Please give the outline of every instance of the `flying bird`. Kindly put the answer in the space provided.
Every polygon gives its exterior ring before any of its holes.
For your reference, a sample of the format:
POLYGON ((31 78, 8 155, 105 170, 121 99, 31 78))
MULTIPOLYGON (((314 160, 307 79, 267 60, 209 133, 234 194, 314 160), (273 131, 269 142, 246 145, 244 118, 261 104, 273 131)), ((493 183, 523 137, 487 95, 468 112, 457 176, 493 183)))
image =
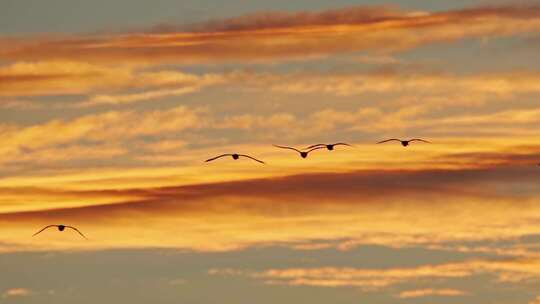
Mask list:
POLYGON ((227 156, 231 156, 234 160, 238 160, 240 157, 244 157, 249 158, 260 163, 264 164, 266 163, 262 161, 248 155, 242 154, 224 154, 206 160, 205 162, 209 162, 217 159, 223 157, 227 156))
POLYGON ((340 145, 342 145, 352 147, 352 146, 346 143, 335 143, 333 144, 320 144, 312 145, 306 148, 307 149, 311 149, 317 147, 325 147, 329 150, 331 151, 334 150, 334 147, 340 145))
POLYGON ((408 146, 410 142, 417 141, 428 143, 432 143, 430 142, 422 139, 416 138, 408 140, 403 140, 397 139, 393 138, 395 139, 390 139, 378 142, 377 144, 385 143, 388 142, 393 141, 397 141, 401 143, 402 145, 402 146, 406 147, 408 146))
POLYGON ((58 227, 56 228, 60 231, 64 231, 66 229, 64 228, 69 228, 75 231, 79 234, 84 238, 87 239, 85 235, 84 235, 76 228, 72 226, 60 225, 48 225, 33 235, 34 236, 38 235, 39 234, 45 230, 52 227, 58 227))
POLYGON ((312 148, 306 151, 301 151, 295 148, 291 147, 284 146, 274 145, 275 147, 283 149, 289 149, 298 152, 302 158, 306 158, 310 152, 315 151, 313 150, 324 149, 325 147, 326 146, 321 146, 312 148))

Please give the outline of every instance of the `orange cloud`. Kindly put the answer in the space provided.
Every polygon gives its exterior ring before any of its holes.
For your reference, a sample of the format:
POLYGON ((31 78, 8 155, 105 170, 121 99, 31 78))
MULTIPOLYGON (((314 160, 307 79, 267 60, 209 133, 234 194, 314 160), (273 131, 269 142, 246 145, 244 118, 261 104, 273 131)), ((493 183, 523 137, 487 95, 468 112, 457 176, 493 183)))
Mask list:
MULTIPOLYGON (((341 130, 348 132, 357 131, 382 134, 376 139, 388 136, 395 136, 395 129, 427 129, 432 134, 444 133, 446 129, 452 129, 461 138, 472 125, 483 126, 479 131, 489 128, 490 132, 501 133, 500 144, 506 143, 528 145, 529 135, 534 135, 534 129, 530 129, 530 124, 540 123, 539 110, 512 110, 489 114, 441 117, 436 119, 429 117, 430 110, 419 107, 413 107, 387 111, 374 107, 366 107, 349 111, 340 111, 329 108, 314 112, 305 117, 301 118, 289 113, 263 114, 238 114, 219 117, 208 109, 181 107, 146 112, 113 111, 83 116, 69 120, 55 120, 25 127, 9 126, 0 127, 1 140, 0 155, 4 155, 3 159, 10 162, 34 159, 60 159, 62 155, 73 157, 93 154, 105 157, 122 154, 126 149, 120 146, 100 146, 102 151, 80 153, 67 153, 61 150, 67 146, 73 149, 84 150, 79 141, 85 140, 96 142, 126 142, 142 136, 162 137, 168 134, 181 132, 193 134, 207 130, 252 131, 255 137, 264 137, 267 143, 278 139, 295 142, 302 138, 318 136, 322 133, 334 132, 341 130), (520 133, 521 139, 511 138, 520 133)), ((465 153, 485 153, 486 149, 476 150, 460 149, 465 153)), ((437 141, 446 141, 447 135, 439 136, 437 141)), ((228 142, 222 142, 217 144, 223 147, 228 142)), ((534 154, 528 160, 534 162, 534 154)), ((477 160, 483 155, 478 154, 477 160)))
MULTIPOLYGON (((507 182, 510 176, 518 176, 522 187, 533 187, 539 178, 537 170, 517 167, 475 170, 376 170, 334 174, 326 173, 187 186, 140 189, 110 190, 101 196, 84 194, 69 207, 54 210, 55 206, 52 202, 37 209, 33 206, 15 211, 4 208, 0 218, 0 237, 9 245, 2 250, 33 250, 161 247, 208 251, 231 250, 259 245, 282 244, 294 247, 315 240, 325 243, 349 243, 344 250, 356 246, 373 244, 391 247, 444 245, 459 242, 512 240, 540 233, 538 221, 540 210, 529 192, 522 193, 517 198, 512 191, 506 192, 498 186, 507 182), (52 231, 36 239, 24 237, 41 226, 50 223, 68 223, 80 226, 92 240, 88 242, 74 242, 73 236, 52 231), (183 231, 181 235, 163 232, 183 231), (95 198, 110 200, 101 203, 95 198)), ((68 187, 107 187, 121 189, 122 183, 98 173, 91 181, 74 183, 68 187)), ((511 281, 525 279, 525 272, 512 265, 500 280, 511 281)), ((162 175, 165 182, 176 181, 188 183, 193 176, 186 171, 185 175, 162 175)), ((245 171, 244 180, 250 171, 258 172, 266 168, 228 164, 245 171)), ((59 182, 50 177, 44 179, 49 187, 55 185, 67 187, 69 181, 59 182)), ((218 171, 215 166, 205 166, 196 176, 218 171)), ((278 167, 270 170, 275 177, 281 171, 278 167)), ((510 267, 501 262, 497 269, 510 267)), ((147 179, 150 170, 140 174, 147 179)), ((64 206, 68 205, 70 199, 63 198, 64 206)), ((224 164, 219 166, 220 170, 229 169, 224 164)), ((15 185, 14 181, 4 180, 9 185, 15 185)), ((183 169, 172 168, 169 172, 183 169)), ((128 182, 135 178, 127 177, 128 182)))
POLYGON ((425 95, 438 96, 449 96, 445 105, 450 105, 461 100, 456 92, 472 94, 476 100, 474 104, 482 104, 489 102, 485 96, 492 98, 510 97, 522 94, 540 92, 540 86, 536 84, 540 78, 539 74, 532 72, 524 72, 458 75, 439 73, 423 73, 408 71, 378 72, 355 74, 351 73, 318 75, 301 73, 285 75, 278 75, 266 74, 256 75, 237 73, 238 77, 249 83, 269 87, 276 92, 299 94, 311 93, 316 94, 322 93, 340 96, 351 96, 369 93, 398 93, 421 92, 425 95))
POLYGON ((205 124, 200 118, 201 109, 191 109, 181 106, 169 110, 144 112, 142 113, 130 111, 118 112, 113 111, 80 117, 69 121, 55 120, 42 124, 19 129, 7 128, 2 135, 3 148, 0 148, 0 153, 12 154, 19 153, 20 149, 34 149, 54 145, 71 143, 83 139, 97 141, 105 141, 113 139, 123 139, 146 135, 155 135, 173 131, 180 131, 189 128, 198 128, 205 124))
MULTIPOLYGON (((421 265, 416 267, 404 268, 370 269, 345 267, 339 268, 334 267, 300 268, 270 269, 260 272, 244 271, 232 269, 211 269, 208 273, 212 275, 239 276, 246 276, 263 281, 267 284, 274 284, 296 286, 337 287, 356 287, 366 292, 384 289, 393 286, 416 281, 437 279, 444 280, 468 277, 476 275, 487 274, 495 276, 499 281, 518 283, 530 279, 540 279, 540 271, 538 271, 540 260, 525 260, 515 259, 513 260, 474 260, 452 263, 433 265, 421 265)), ((451 289, 424 289, 400 292, 398 298, 412 298, 428 296, 455 296, 466 295, 463 291, 451 289)))
POLYGON ((2 298, 6 298, 23 297, 29 296, 32 293, 31 290, 24 288, 14 288, 4 291, 2 298))
POLYGON ((408 298, 414 298, 430 296, 462 296, 468 294, 465 292, 460 290, 452 289, 420 289, 418 290, 410 290, 401 292, 397 297, 405 299, 408 298))
POLYGON ((105 62, 175 62, 184 63, 241 60, 271 60, 309 57, 370 50, 383 51, 393 51, 411 48, 421 45, 462 39, 507 36, 525 33, 537 32, 540 28, 539 10, 537 6, 505 6, 501 7, 485 7, 436 13, 416 12, 405 12, 380 8, 353 8, 315 13, 288 14, 284 13, 263 14, 226 20, 216 26, 216 22, 200 26, 200 30, 175 32, 168 31, 80 37, 75 36, 25 39, 5 39, 0 42, 1 47, 0 58, 14 60, 71 59, 105 62))
POLYGON ((270 284, 283 284, 295 286, 304 286, 337 287, 352 286, 359 287, 363 290, 368 291, 375 290, 413 280, 423 279, 450 278, 460 278, 472 275, 475 272, 459 264, 443 264, 441 265, 427 265, 414 268, 370 269, 340 268, 329 267, 319 268, 311 268, 273 269, 250 275, 255 278, 261 279, 270 284))
POLYGON ((77 61, 42 61, 38 62, 19 62, 6 66, 0 67, 0 96, 66 95, 73 94, 91 94, 90 98, 82 103, 82 106, 90 106, 102 104, 120 104, 167 96, 181 95, 199 90, 204 87, 223 82, 223 76, 210 74, 201 76, 173 71, 142 71, 130 66, 118 66, 98 65, 77 61), (117 93, 127 89, 148 90, 144 92, 125 94, 117 93))

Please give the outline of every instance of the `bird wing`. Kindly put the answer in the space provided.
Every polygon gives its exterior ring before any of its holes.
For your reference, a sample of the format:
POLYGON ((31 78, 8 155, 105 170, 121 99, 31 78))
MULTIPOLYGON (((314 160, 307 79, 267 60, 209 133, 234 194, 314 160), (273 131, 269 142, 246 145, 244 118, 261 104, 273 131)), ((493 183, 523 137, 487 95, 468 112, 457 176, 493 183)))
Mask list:
POLYGON ((430 142, 422 139, 416 138, 409 140, 410 142, 415 141, 419 141, 427 143, 432 143, 430 142))
POLYGON ((378 144, 385 143, 391 141, 397 141, 401 142, 401 140, 393 138, 392 139, 384 140, 376 143, 378 144))
POLYGON ((221 155, 205 160, 205 162, 209 162, 222 157, 226 156, 230 156, 233 154, 224 154, 222 155, 221 155))
POLYGON ((315 144, 317 145, 312 145, 308 147, 304 148, 306 149, 310 149, 316 147, 322 146, 326 146, 326 144, 315 144))
POLYGON ((39 231, 32 235, 35 236, 39 234, 45 230, 51 227, 58 227, 58 225, 49 225, 43 228, 39 231))
POLYGON ((79 233, 82 237, 88 240, 86 236, 83 234, 76 228, 72 226, 66 226, 66 228, 69 228, 74 230, 79 233))
POLYGON ((301 153, 301 151, 295 148, 291 147, 284 146, 274 145, 275 147, 283 149, 288 149, 296 151, 296 152, 301 153))
POLYGON ((239 154, 239 156, 246 157, 251 159, 260 163, 264 164, 266 163, 262 161, 248 155, 243 154, 239 154))
POLYGON ((327 147, 323 146, 325 147, 322 146, 318 146, 320 147, 316 147, 311 149, 305 152, 308 153, 309 153, 315 150, 321 149, 325 149, 327 147))
POLYGON ((352 147, 352 145, 345 143, 340 143, 342 142, 339 143, 335 143, 334 146, 342 145, 352 147))

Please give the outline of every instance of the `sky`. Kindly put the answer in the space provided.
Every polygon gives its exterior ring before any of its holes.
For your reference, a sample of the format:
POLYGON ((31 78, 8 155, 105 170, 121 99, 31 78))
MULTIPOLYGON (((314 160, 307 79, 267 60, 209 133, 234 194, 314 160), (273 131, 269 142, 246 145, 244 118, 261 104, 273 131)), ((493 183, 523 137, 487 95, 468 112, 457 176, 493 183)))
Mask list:
POLYGON ((0 303, 198 303, 269 303, 540 304, 540 39, 540 1, 360 1, 166 0, 26 1, 0 0, 0 303), (351 145, 315 150, 304 160, 295 151, 276 148, 274 144, 302 149, 313 144, 345 142, 351 145), (76 226, 89 240, 70 230, 49 229, 36 236, 31 236, 50 223, 76 226), (247 158, 204 161, 224 153, 246 154, 265 161, 263 165, 247 158), (389 138, 424 138, 432 143, 413 142, 404 148, 398 142, 376 143, 389 138))

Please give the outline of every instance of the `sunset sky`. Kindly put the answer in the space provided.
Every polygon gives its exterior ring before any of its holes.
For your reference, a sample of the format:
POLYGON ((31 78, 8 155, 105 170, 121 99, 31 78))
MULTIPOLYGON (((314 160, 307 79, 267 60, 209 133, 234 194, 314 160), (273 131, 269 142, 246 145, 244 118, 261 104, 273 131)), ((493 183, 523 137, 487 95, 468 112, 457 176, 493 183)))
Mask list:
POLYGON ((404 0, 388 2, 361 0, 153 0, 50 0, 0 1, 0 303, 75 303, 298 304, 391 304, 540 304, 540 6, 540 1, 404 0), (315 150, 304 160, 294 151, 275 148, 273 144, 304 148, 316 143, 348 142, 353 146, 315 150), (50 223, 78 226, 88 240, 71 231, 47 230, 32 238, 34 233, 50 223), (246 159, 223 158, 206 164, 205 159, 225 153, 244 153, 265 161, 265 165, 246 159), (433 144, 414 142, 406 148, 395 142, 375 144, 387 138, 425 138, 433 144))

